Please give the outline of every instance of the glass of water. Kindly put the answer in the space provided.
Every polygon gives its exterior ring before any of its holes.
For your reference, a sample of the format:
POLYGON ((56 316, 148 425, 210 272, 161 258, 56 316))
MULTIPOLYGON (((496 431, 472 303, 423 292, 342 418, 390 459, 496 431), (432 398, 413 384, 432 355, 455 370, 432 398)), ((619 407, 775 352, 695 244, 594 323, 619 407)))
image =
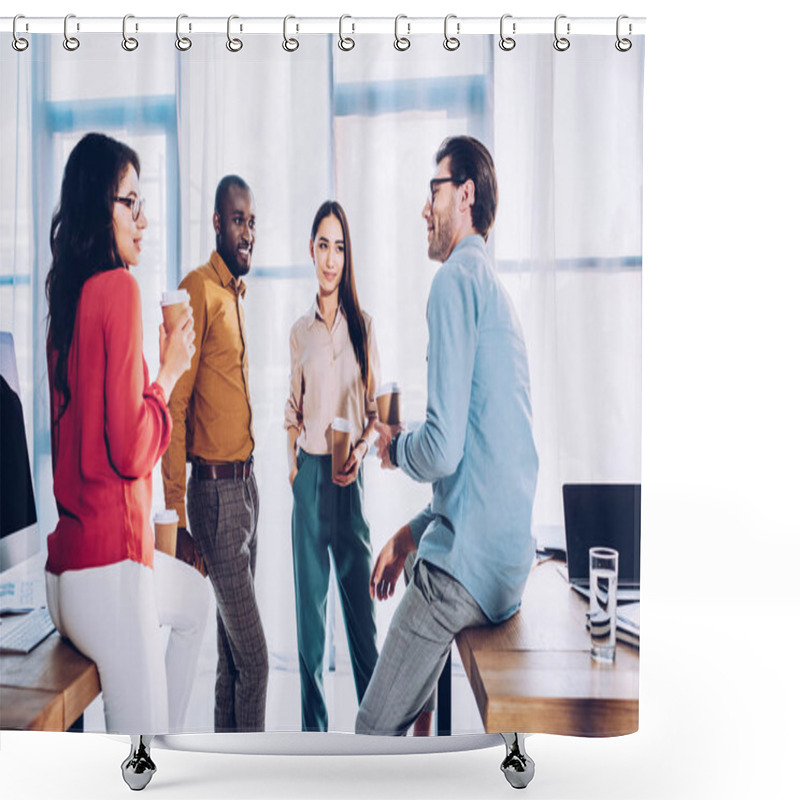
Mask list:
POLYGON ((615 659, 617 608, 618 552, 614 549, 602 547, 594 547, 589 549, 590 573, 590 608, 588 618, 591 641, 591 654, 593 659, 600 663, 613 663, 615 659))

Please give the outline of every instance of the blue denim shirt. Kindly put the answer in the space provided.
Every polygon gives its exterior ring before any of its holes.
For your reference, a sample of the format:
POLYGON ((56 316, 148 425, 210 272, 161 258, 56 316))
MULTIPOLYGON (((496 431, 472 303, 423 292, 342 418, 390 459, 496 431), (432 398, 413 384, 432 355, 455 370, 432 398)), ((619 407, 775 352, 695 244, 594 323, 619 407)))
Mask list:
POLYGON ((397 447, 397 465, 417 481, 433 483, 433 502, 410 523, 419 556, 457 579, 470 593, 493 623, 509 618, 518 609, 536 549, 532 531, 532 510, 538 471, 538 458, 533 438, 528 358, 522 333, 513 305, 488 257, 484 240, 476 234, 462 240, 434 276, 428 302, 428 396, 425 422, 415 431, 401 434, 397 447))

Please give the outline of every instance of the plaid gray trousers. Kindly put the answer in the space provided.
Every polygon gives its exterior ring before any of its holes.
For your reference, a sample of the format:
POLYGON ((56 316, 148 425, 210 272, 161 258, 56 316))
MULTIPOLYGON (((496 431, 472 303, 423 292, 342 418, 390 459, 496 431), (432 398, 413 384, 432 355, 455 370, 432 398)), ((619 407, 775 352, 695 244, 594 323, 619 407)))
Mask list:
POLYGON ((217 632, 218 658, 215 693, 215 732, 237 731, 242 732, 264 731, 268 669, 267 645, 254 591, 259 500, 255 476, 252 471, 248 479, 198 480, 192 475, 187 486, 187 511, 192 535, 205 561, 217 602, 217 632))
POLYGON ((412 578, 394 615, 371 680, 358 711, 355 728, 357 734, 403 736, 422 710, 430 710, 430 700, 456 635, 464 628, 490 623, 477 603, 462 585, 449 575, 423 559, 417 559, 412 578))

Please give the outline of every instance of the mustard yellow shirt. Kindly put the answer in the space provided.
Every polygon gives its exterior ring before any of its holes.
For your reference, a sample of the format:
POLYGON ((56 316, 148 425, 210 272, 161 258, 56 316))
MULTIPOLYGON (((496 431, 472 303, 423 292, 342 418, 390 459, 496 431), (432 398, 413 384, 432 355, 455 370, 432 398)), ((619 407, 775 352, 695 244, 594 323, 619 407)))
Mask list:
POLYGON ((186 527, 185 497, 187 460, 215 464, 247 460, 254 450, 252 403, 249 392, 248 361, 242 300, 246 288, 243 280, 236 281, 219 254, 213 251, 208 262, 187 274, 179 285, 189 292, 194 319, 196 351, 189 370, 181 377, 171 395, 169 405, 173 426, 169 448, 162 458, 162 475, 164 483, 165 506, 178 512, 180 525, 186 527))

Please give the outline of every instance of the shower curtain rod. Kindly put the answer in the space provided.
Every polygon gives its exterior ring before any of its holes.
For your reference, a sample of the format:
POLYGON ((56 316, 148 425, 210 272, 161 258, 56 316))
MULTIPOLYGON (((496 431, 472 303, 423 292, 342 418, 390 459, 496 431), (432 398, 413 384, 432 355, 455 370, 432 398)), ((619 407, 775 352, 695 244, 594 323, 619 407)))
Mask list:
MULTIPOLYGON (((362 34, 393 34, 398 30, 404 36, 444 33, 445 17, 358 17, 346 15, 341 19, 337 17, 232 17, 230 23, 228 17, 200 17, 180 15, 180 35, 185 36, 208 33, 225 34, 230 29, 237 34, 283 34, 287 29, 291 35, 343 33, 348 36, 362 34)), ((560 35, 614 35, 617 30, 617 18, 559 16, 558 24, 560 35)), ((451 14, 448 20, 448 35, 454 36, 495 33, 500 34, 501 17, 458 17, 451 14)), ((123 33, 123 17, 83 17, 70 14, 68 22, 70 36, 79 33, 123 33)), ((554 32, 554 17, 515 17, 504 14, 503 31, 506 36, 554 32)), ((130 15, 126 23, 127 33, 176 33, 176 17, 138 17, 130 15)), ((17 33, 59 33, 65 30, 65 17, 35 17, 19 16, 16 27, 17 33)), ((623 35, 645 34, 645 17, 623 17, 622 28, 623 35)), ((14 28, 14 17, 1 17, 0 31, 10 33, 14 28)))

